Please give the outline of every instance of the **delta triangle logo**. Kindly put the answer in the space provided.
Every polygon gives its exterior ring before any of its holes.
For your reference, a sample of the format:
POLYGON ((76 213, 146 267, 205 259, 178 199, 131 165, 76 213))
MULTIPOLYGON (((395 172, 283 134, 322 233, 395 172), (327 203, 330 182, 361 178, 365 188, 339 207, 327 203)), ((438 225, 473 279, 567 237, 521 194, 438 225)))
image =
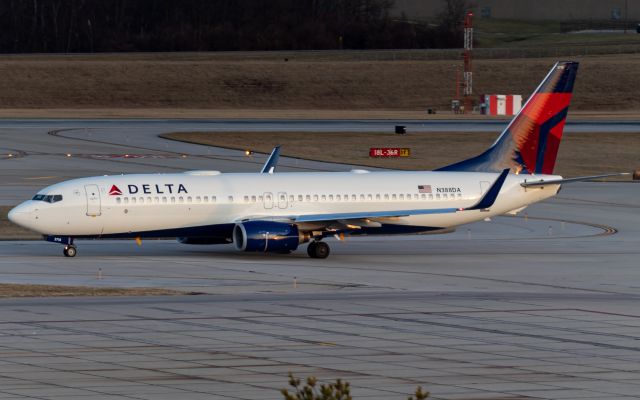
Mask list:
POLYGON ((119 196, 123 194, 122 193, 120 189, 115 185, 112 185, 112 186, 109 192, 109 195, 115 196, 119 196))

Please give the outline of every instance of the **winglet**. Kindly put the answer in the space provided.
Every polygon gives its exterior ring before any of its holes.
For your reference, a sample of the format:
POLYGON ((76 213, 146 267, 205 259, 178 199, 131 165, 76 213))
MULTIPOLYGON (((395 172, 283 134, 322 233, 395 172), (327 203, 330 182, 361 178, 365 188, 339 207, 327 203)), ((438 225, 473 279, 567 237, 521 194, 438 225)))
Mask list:
POLYGON ((510 169, 506 167, 502 172, 493 184, 479 202, 473 206, 464 210, 485 210, 492 206, 495 202, 500 191, 509 173, 510 169))
POLYGON ((280 151, 280 146, 276 146, 272 151, 269 157, 262 168, 260 172, 263 173, 267 173, 271 174, 274 172, 278 162, 280 151))

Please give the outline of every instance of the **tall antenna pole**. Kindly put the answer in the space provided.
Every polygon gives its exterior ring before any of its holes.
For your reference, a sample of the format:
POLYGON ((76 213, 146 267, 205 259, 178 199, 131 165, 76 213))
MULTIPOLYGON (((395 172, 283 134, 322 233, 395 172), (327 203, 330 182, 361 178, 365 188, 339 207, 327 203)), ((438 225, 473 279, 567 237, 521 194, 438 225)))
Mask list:
POLYGON ((472 61, 473 39, 473 28, 472 21, 473 13, 470 11, 466 13, 464 23, 464 51, 463 56, 464 62, 463 83, 464 89, 463 93, 464 97, 464 113, 472 113, 473 102, 472 98, 473 92, 473 80, 472 61))

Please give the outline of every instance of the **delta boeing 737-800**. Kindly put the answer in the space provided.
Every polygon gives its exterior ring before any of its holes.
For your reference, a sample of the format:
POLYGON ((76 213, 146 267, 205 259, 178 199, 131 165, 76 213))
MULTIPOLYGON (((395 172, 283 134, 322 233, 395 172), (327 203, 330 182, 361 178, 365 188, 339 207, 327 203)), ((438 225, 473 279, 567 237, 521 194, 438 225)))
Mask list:
POLYGON ((276 148, 260 173, 222 173, 215 171, 194 171, 177 174, 145 174, 92 177, 70 180, 44 188, 31 199, 12 209, 8 216, 12 222, 42 234, 47 241, 64 244, 64 256, 76 256, 75 239, 126 238, 161 238, 174 237, 184 244, 233 244, 238 251, 289 253, 308 241, 307 253, 314 258, 326 258, 331 250, 323 239, 331 236, 409 234, 445 231, 460 225, 507 213, 514 213, 531 204, 555 196, 563 183, 611 175, 564 179, 553 172, 578 68, 577 62, 557 62, 523 107, 491 147, 476 157, 433 171, 399 171, 371 172, 367 171, 302 173, 274 173, 280 150, 276 148))

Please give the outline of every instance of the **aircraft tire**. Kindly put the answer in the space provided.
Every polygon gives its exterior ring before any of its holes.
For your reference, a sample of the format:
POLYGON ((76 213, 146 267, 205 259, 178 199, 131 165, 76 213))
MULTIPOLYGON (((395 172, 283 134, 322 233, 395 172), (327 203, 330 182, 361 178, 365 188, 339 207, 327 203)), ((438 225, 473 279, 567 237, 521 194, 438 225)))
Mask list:
POLYGON ((75 246, 66 246, 63 251, 63 254, 67 257, 75 257, 77 253, 77 248, 76 250, 75 246))
POLYGON ((315 255, 315 251, 316 243, 318 242, 313 241, 311 242, 310 242, 307 248, 307 252, 310 258, 316 258, 315 255))
POLYGON ((330 253, 330 249, 327 243, 318 241, 316 242, 311 242, 307 248, 308 255, 312 258, 317 258, 322 259, 327 258, 330 253))

